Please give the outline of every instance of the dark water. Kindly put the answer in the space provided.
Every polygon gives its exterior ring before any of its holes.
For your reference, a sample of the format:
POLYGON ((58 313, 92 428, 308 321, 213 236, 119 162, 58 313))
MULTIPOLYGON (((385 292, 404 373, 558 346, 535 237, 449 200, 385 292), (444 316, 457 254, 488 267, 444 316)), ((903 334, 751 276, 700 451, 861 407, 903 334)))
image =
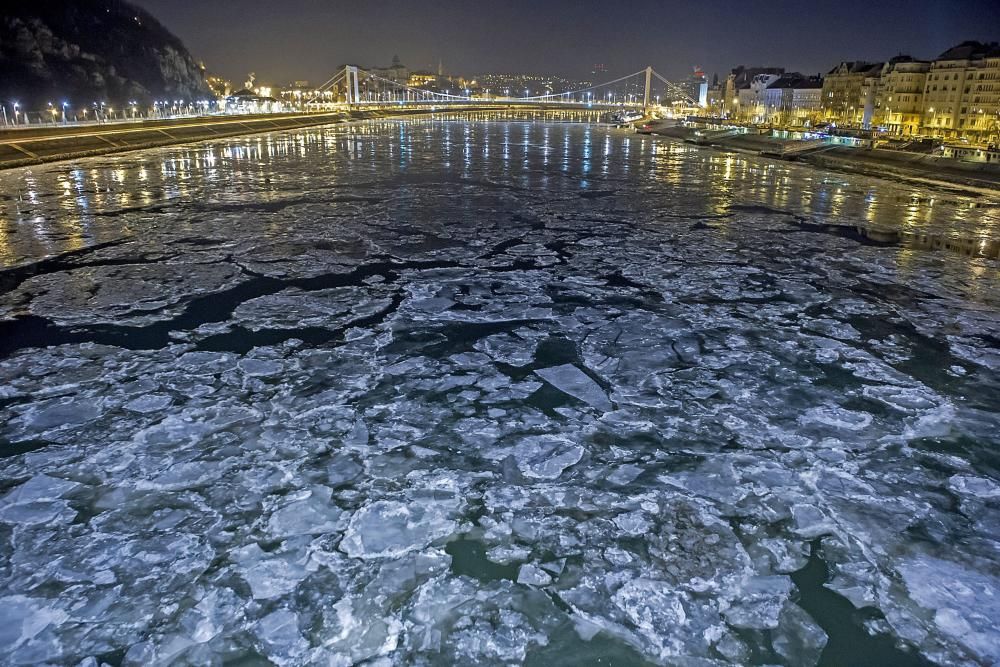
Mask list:
POLYGON ((258 136, 0 173, 0 617, 0 662, 73 664, 92 657, 110 664, 637 665, 785 664, 862 665, 988 664, 1000 660, 998 582, 1000 271, 987 251, 999 238, 997 198, 927 189, 655 140, 583 123, 587 117, 389 121, 258 136))

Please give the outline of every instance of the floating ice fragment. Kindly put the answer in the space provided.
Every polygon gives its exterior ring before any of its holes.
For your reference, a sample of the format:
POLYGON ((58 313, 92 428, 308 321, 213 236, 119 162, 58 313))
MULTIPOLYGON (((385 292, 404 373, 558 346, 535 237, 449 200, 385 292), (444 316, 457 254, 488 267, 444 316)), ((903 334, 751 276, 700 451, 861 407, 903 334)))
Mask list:
POLYGON ((531 551, 529 548, 517 545, 502 545, 493 548, 486 552, 487 559, 494 563, 507 564, 518 561, 522 561, 530 555, 531 551))
POLYGON ((308 573, 305 568, 290 562, 284 558, 271 558, 252 563, 243 570, 243 577, 251 588, 253 598, 257 600, 276 598, 291 592, 297 587, 300 581, 306 577, 308 573))
POLYGON ((456 522, 447 517, 450 504, 438 502, 426 502, 407 504, 396 501, 377 501, 359 509, 353 516, 339 548, 353 558, 394 558, 423 548, 435 541, 453 533, 456 528, 456 522))
POLYGON ((949 488, 957 494, 971 496, 985 499, 996 498, 1000 497, 1000 485, 988 478, 965 475, 954 475, 949 480, 949 488))
POLYGON ((309 645, 300 632, 298 615, 287 609, 279 609, 272 612, 257 622, 254 627, 254 632, 264 648, 267 655, 272 661, 280 665, 285 664, 301 664, 300 658, 308 650, 309 645))
POLYGON ((268 533, 276 539, 305 534, 321 534, 337 531, 341 526, 342 511, 331 502, 331 489, 326 487, 314 487, 305 498, 291 502, 275 511, 268 520, 268 533))
MULTIPOLYGON (((48 600, 27 597, 22 595, 15 595, 0 598, 0 646, 5 654, 22 646, 36 637, 51 625, 58 626, 68 620, 69 615, 61 609, 51 606, 48 600)), ((44 647, 38 647, 31 652, 39 660, 54 659, 55 655, 46 656, 44 647)))
POLYGON ((613 406, 602 388, 589 376, 571 363, 537 370, 536 374, 553 386, 563 392, 586 403, 599 410, 606 411, 612 410, 613 406))
POLYGON ((667 582, 643 578, 628 580, 613 596, 613 602, 649 641, 655 645, 660 658, 678 654, 680 648, 676 635, 684 632, 684 627, 689 622, 683 601, 683 595, 667 582))
POLYGON ((613 519, 614 524, 627 535, 636 536, 644 534, 650 529, 651 525, 642 512, 637 511, 620 514, 613 519))
POLYGON ((809 409, 799 418, 799 422, 810 423, 817 423, 841 429, 853 431, 860 431, 872 424, 872 415, 849 410, 836 406, 822 406, 809 409))
POLYGON ((552 583, 552 576, 534 564, 525 564, 520 567, 518 572, 517 583, 535 586, 544 586, 552 583))
POLYGON ((58 499, 81 486, 79 483, 50 476, 43 473, 34 476, 30 479, 12 490, 0 499, 0 505, 14 505, 58 499))
POLYGON ((545 562, 540 565, 541 568, 556 575, 561 574, 566 565, 566 558, 561 558, 554 561, 545 562))
MULTIPOLYGON (((324 647, 338 651, 337 659, 329 661, 331 665, 348 667, 388 653, 396 649, 403 626, 396 617, 378 615, 380 609, 373 600, 344 597, 332 606, 334 614, 329 623, 324 641, 324 647), (350 656, 347 660, 341 659, 350 656)), ((383 661, 365 663, 380 667, 388 663, 383 661)))
MULTIPOLYGON (((1000 664, 1000 643, 996 643, 996 619, 1000 617, 1000 597, 995 592, 1000 589, 1000 579, 994 574, 975 571, 960 563, 927 556, 923 556, 902 562, 898 569, 913 601, 922 607, 934 611, 934 628, 948 638, 969 650, 983 664, 1000 664)), ((910 623, 909 615, 894 609, 887 611, 887 617, 897 630, 900 623, 910 623)))
POLYGON ((791 509, 794 522, 794 531, 805 538, 810 539, 834 532, 836 527, 818 507, 808 504, 794 504, 791 509))
POLYGON ((480 340, 475 344, 475 349, 483 351, 495 361, 514 366, 523 366, 532 362, 538 342, 533 340, 527 341, 515 335, 509 334, 497 334, 480 340))
POLYGON ((826 633, 817 625, 807 613, 796 604, 787 603, 781 615, 778 627, 772 631, 772 644, 776 653, 786 660, 787 664, 814 665, 818 663, 828 640, 826 633))
POLYGON ((792 583, 789 576, 756 576, 746 582, 737 601, 723 613, 729 624, 739 629, 775 629, 778 625, 780 615, 791 593, 792 583))
POLYGON ((513 453, 521 473, 527 477, 539 479, 557 479, 565 469, 576 464, 583 458, 584 448, 558 436, 530 436, 525 438, 514 448, 513 453))
POLYGON ((40 524, 67 524, 78 514, 71 509, 66 501, 58 501, 41 501, 0 507, 0 522, 6 523, 31 525, 40 524))
POLYGON ((172 402, 172 397, 167 394, 160 394, 154 393, 144 395, 136 398, 128 402, 124 405, 125 408, 135 412, 144 413, 154 412, 168 407, 172 402))
POLYGON ((617 486, 623 486, 631 483, 643 472, 642 468, 633 464, 625 464, 618 467, 610 474, 606 478, 608 482, 617 486))
POLYGON ((240 361, 238 365, 248 376, 257 377, 267 377, 279 374, 283 370, 283 365, 278 361, 266 359, 251 358, 247 358, 240 361))
POLYGON ((29 412, 24 418, 27 425, 36 429, 47 429, 76 426, 96 419, 101 416, 102 412, 100 405, 93 401, 78 400, 65 403, 52 403, 36 411, 29 412))

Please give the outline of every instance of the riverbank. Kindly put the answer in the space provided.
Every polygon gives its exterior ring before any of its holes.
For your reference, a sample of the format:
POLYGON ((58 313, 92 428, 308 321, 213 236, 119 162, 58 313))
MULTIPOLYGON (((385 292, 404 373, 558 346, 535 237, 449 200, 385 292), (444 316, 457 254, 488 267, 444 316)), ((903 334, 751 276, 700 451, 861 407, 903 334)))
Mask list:
MULTIPOLYGON (((0 169, 30 166, 50 162, 242 135, 296 129, 334 123, 423 114, 430 113, 425 109, 379 110, 305 114, 298 113, 243 116, 224 116, 169 119, 130 124, 125 123, 82 127, 66 126, 55 126, 13 129, 0 132, 0 169)), ((474 110, 481 111, 497 108, 485 106, 474 110)))
POLYGON ((930 186, 967 189, 983 194, 995 194, 1000 188, 1000 165, 966 162, 938 156, 883 149, 874 149, 782 139, 765 135, 714 133, 681 126, 662 126, 642 133, 722 150, 750 154, 804 163, 825 169, 905 181, 930 186))

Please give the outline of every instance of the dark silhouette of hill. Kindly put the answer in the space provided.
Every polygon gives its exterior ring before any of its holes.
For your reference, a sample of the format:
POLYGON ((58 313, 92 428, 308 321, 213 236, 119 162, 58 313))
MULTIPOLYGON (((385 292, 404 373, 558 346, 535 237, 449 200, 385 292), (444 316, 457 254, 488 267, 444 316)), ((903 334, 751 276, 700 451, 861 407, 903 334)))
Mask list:
POLYGON ((133 100, 143 103, 158 99, 189 100, 208 99, 211 94, 205 82, 202 68, 191 56, 181 41, 166 29, 148 12, 124 0, 26 0, 19 2, 4 0, 0 9, 0 99, 6 102, 19 101, 23 109, 42 109, 50 102, 57 106, 65 101, 75 108, 100 102, 119 105, 133 100))

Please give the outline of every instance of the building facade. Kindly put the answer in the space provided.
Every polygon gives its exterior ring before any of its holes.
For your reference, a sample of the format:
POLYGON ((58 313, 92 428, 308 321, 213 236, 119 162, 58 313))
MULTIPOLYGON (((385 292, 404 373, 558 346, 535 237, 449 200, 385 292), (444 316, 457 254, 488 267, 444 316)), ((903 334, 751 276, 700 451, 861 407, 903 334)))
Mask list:
POLYGON ((870 125, 874 112, 877 83, 883 64, 860 61, 843 61, 824 77, 822 92, 822 115, 825 122, 852 127, 866 127, 870 125))
POLYGON ((920 134, 924 107, 924 91, 930 62, 915 60, 908 56, 899 56, 884 64, 879 79, 876 96, 874 124, 891 135, 900 136, 912 136, 920 134))
POLYGON ((995 144, 1000 140, 1000 43, 964 42, 944 52, 931 64, 926 76, 923 100, 923 112, 922 133, 948 139, 965 139, 976 143, 995 144))
POLYGON ((819 76, 806 77, 798 73, 791 73, 782 76, 771 83, 767 88, 764 95, 765 115, 765 123, 786 126, 809 126, 819 118, 821 109, 823 79, 819 76))
POLYGON ((758 123, 767 122, 767 90, 773 83, 779 79, 781 75, 761 73, 754 76, 751 80, 748 87, 739 89, 738 96, 742 120, 758 123))
POLYGON ((753 94, 750 89, 754 78, 760 75, 774 75, 778 78, 785 73, 784 68, 776 67, 746 67, 741 65, 733 69, 726 79, 724 87, 723 102, 724 111, 729 117, 738 119, 747 118, 752 115, 752 110, 747 108, 746 104, 752 104, 753 94))

